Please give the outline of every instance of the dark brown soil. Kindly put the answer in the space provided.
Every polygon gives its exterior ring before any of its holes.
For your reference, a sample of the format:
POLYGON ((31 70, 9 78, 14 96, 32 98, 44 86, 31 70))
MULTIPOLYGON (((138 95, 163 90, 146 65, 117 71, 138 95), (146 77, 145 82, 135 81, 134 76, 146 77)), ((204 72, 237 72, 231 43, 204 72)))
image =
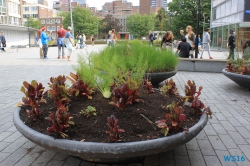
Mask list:
MULTIPOLYGON (((69 135, 68 139, 73 140, 84 140, 88 142, 108 142, 108 136, 105 132, 108 130, 107 121, 107 117, 114 114, 116 118, 119 119, 119 128, 123 129, 127 132, 120 134, 119 142, 130 142, 146 140, 159 138, 164 136, 159 129, 155 130, 153 128, 140 114, 144 115, 152 121, 154 122, 165 117, 165 114, 170 111, 162 108, 162 106, 166 106, 174 101, 180 101, 180 98, 173 96, 168 96, 160 95, 158 91, 152 94, 147 94, 147 91, 143 89, 140 89, 139 94, 139 98, 145 102, 136 103, 132 105, 128 105, 124 111, 118 109, 114 106, 109 105, 110 99, 104 99, 101 94, 102 93, 97 92, 93 95, 93 99, 88 101, 87 97, 83 97, 71 98, 71 103, 69 107, 69 111, 74 120, 75 125, 70 128, 65 134, 69 135), (97 116, 91 115, 88 119, 84 116, 79 114, 80 111, 86 109, 88 105, 96 108, 97 112, 97 116)), ((49 112, 56 109, 53 99, 45 97, 47 104, 41 104, 40 109, 43 113, 39 122, 34 123, 27 119, 27 114, 25 110, 29 107, 22 107, 20 114, 21 120, 33 129, 41 133, 55 137, 57 139, 63 138, 57 133, 48 133, 46 128, 51 126, 45 119, 49 114, 49 112)), ((184 112, 187 117, 181 126, 190 128, 199 121, 201 115, 193 114, 193 110, 185 105, 185 112, 184 112)), ((183 132, 183 128, 177 131, 175 130, 170 130, 169 135, 175 134, 179 132, 183 132)))

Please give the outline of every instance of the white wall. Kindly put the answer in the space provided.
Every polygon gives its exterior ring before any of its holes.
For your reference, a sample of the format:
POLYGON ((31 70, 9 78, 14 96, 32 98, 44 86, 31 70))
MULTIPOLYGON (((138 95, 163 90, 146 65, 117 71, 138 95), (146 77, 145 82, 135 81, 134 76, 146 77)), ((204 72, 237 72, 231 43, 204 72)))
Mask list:
MULTIPOLYGON (((14 45, 16 46, 17 45, 28 45, 29 43, 28 35, 28 31, 22 31, 6 30, 1 30, 4 32, 6 40, 6 43, 7 47, 10 47, 14 45)), ((33 44, 35 43, 34 38, 35 38, 35 34, 34 31, 32 32, 30 32, 30 43, 33 44)))

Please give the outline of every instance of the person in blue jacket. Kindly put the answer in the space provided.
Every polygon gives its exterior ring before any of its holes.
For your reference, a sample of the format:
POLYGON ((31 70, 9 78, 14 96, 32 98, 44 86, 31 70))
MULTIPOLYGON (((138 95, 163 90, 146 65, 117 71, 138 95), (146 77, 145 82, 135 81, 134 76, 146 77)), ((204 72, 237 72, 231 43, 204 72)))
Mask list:
POLYGON ((49 36, 47 36, 46 31, 45 33, 46 27, 43 27, 42 29, 41 38, 41 42, 43 46, 42 49, 43 47, 44 59, 48 59, 47 55, 48 49, 48 40, 49 36))

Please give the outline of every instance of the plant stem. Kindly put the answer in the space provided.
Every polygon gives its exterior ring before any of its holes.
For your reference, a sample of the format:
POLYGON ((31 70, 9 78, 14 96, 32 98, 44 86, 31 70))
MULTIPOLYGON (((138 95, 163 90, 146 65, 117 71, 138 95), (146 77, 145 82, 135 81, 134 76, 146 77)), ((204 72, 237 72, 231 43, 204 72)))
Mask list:
POLYGON ((147 122, 151 124, 151 125, 154 129, 155 130, 156 130, 156 126, 155 128, 156 124, 154 123, 142 114, 140 114, 147 122))

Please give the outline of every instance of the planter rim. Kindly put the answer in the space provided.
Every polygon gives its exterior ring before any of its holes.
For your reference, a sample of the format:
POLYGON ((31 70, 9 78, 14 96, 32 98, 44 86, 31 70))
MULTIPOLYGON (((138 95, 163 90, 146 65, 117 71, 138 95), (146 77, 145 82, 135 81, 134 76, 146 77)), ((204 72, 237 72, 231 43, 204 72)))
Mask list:
POLYGON ((250 79, 250 75, 245 75, 232 72, 227 71, 227 70, 225 67, 222 71, 222 73, 225 73, 229 75, 237 75, 243 77, 241 78, 245 78, 250 79))
POLYGON ((20 118, 20 112, 21 108, 19 107, 14 111, 13 118, 14 124, 19 132, 27 138, 33 142, 43 147, 64 153, 71 155, 78 156, 83 156, 87 161, 91 156, 92 160, 91 161, 97 161, 96 158, 107 159, 120 159, 127 158, 138 157, 156 154, 170 150, 179 146, 189 141, 197 135, 205 126, 208 120, 208 116, 205 114, 201 115, 200 119, 195 125, 190 128, 188 133, 181 132, 174 135, 159 138, 151 140, 147 140, 134 142, 118 143, 109 143, 87 142, 83 142, 64 139, 55 139, 52 137, 38 132, 32 129, 25 124, 20 118))

